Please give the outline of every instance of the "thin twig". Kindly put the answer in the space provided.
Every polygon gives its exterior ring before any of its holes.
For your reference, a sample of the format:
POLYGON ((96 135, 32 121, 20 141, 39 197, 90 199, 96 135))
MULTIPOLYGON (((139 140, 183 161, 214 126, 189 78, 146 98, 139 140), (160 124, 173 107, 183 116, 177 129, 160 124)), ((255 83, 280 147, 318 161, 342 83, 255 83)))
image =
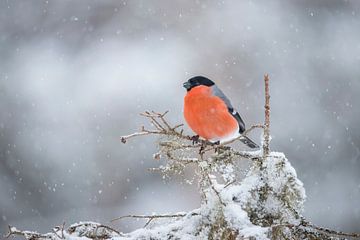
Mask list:
POLYGON ((306 221, 304 221, 302 222, 303 226, 312 228, 316 230, 320 231, 326 234, 338 236, 342 236, 356 238, 360 238, 360 233, 346 233, 341 231, 337 231, 322 227, 319 227, 306 221))
POLYGON ((184 126, 184 124, 177 124, 179 125, 176 125, 170 129, 175 130, 178 128, 184 126))
POLYGON ((243 136, 247 136, 248 134, 248 133, 257 128, 261 128, 264 129, 264 125, 262 124, 257 124, 253 125, 249 128, 244 131, 241 135, 243 136))
POLYGON ((121 141, 122 143, 126 143, 128 139, 133 137, 146 135, 153 134, 157 134, 153 132, 148 132, 142 131, 144 132, 135 132, 135 133, 123 136, 121 136, 121 141))
POLYGON ((213 184, 213 183, 208 173, 207 175, 206 175, 209 182, 210 186, 217 196, 219 200, 219 201, 223 206, 227 206, 226 205, 223 201, 220 195, 220 193, 215 187, 213 184))
POLYGON ((192 163, 197 163, 200 161, 196 158, 182 157, 176 157, 172 154, 171 153, 170 151, 167 151, 166 154, 168 158, 179 163, 183 163, 187 164, 192 163))
POLYGON ((36 232, 28 231, 23 231, 19 230, 16 228, 9 225, 8 227, 8 231, 10 231, 3 237, 8 238, 15 235, 22 236, 26 239, 52 239, 51 235, 52 236, 54 237, 53 233, 41 234, 36 232))
POLYGON ((63 224, 61 226, 57 226, 52 229, 53 233, 59 237, 61 239, 65 239, 64 233, 65 223, 64 221, 63 224), (61 231, 61 236, 56 232, 61 231))
POLYGON ((229 149, 230 153, 239 157, 251 160, 258 160, 260 157, 261 156, 257 153, 250 152, 246 151, 238 151, 231 149, 229 149))
MULTIPOLYGON (((164 118, 164 117, 168 112, 167 110, 165 113, 161 114, 158 115, 159 118, 162 122, 168 129, 172 129, 172 128, 164 118)), ((152 112, 155 114, 156 114, 154 111, 152 112)))
POLYGON ((264 129, 264 125, 260 124, 255 124, 257 125, 253 125, 242 133, 241 135, 235 138, 228 141, 224 142, 220 144, 214 145, 214 147, 209 148, 204 151, 209 151, 229 145, 229 144, 234 142, 243 138, 253 130, 257 128, 261 128, 264 129))
POLYGON ((269 75, 267 74, 264 75, 265 89, 265 116, 264 131, 264 135, 263 152, 264 156, 267 156, 269 154, 270 150, 269 146, 270 138, 270 103, 269 84, 269 75))
POLYGON ((310 228, 314 230, 319 231, 325 234, 330 236, 349 237, 356 238, 360 238, 360 233, 346 233, 341 231, 337 231, 322 227, 319 227, 303 219, 300 223, 296 225, 294 224, 289 223, 285 223, 273 225, 271 227, 272 229, 280 227, 294 228, 305 227, 310 228))
POLYGON ((236 180, 234 180, 229 182, 223 187, 222 191, 224 189, 225 189, 236 182, 236 180))
MULTIPOLYGON (((154 215, 127 215, 116 218, 111 220, 110 222, 112 222, 123 219, 128 218, 148 219, 163 218, 173 218, 184 217, 189 214, 187 213, 180 213, 176 214, 172 214, 154 215)), ((199 215, 199 214, 194 212, 190 214, 192 216, 199 215)))

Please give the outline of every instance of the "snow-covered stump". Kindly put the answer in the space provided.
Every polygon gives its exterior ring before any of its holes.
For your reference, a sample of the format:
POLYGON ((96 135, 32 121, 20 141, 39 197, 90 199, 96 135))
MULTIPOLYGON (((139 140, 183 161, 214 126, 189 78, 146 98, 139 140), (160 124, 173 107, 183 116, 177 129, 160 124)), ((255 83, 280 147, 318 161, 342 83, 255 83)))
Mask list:
POLYGON ((244 179, 238 185, 233 182, 233 171, 225 171, 219 176, 230 181, 228 184, 218 184, 214 175, 207 175, 209 170, 216 172, 228 167, 230 156, 234 156, 229 149, 207 158, 206 163, 199 163, 201 167, 200 174, 209 178, 204 177, 206 184, 200 184, 201 190, 204 194, 204 198, 199 208, 179 218, 158 219, 146 228, 138 230, 126 236, 130 238, 141 239, 281 239, 281 236, 286 236, 285 240, 296 236, 290 230, 296 226, 301 226, 303 219, 301 215, 305 198, 305 191, 301 182, 297 177, 294 169, 282 153, 271 152, 266 158, 262 159, 259 152, 246 152, 254 158, 252 166, 244 179), (219 156, 227 157, 221 160, 219 156))
MULTIPOLYGON (((280 239, 279 235, 285 235, 290 238, 294 235, 288 230, 294 226, 300 226, 302 222, 301 213, 303 209, 303 204, 305 200, 305 191, 301 182, 297 177, 294 169, 282 153, 270 153, 267 158, 263 159, 256 153, 251 153, 254 158, 252 166, 244 179, 238 184, 227 184, 229 185, 218 184, 214 176, 209 176, 209 185, 202 190, 205 194, 205 198, 199 209, 193 211, 184 218, 177 220, 171 219, 166 222, 154 222, 150 229, 137 230, 137 237, 149 237, 152 239, 161 239, 166 236, 167 238, 174 239, 181 238, 182 235, 184 239, 280 239), (165 231, 168 235, 163 235, 160 229, 164 230, 165 225, 173 226, 165 231), (191 226, 191 230, 189 233, 189 226, 191 226)), ((222 164, 217 165, 218 170, 227 166, 229 159, 223 159, 222 164)), ((229 171, 220 175, 225 179, 229 179, 229 171)), ((220 154, 227 157, 232 154, 226 151, 220 154)), ((206 161, 212 165, 213 157, 206 161)), ((216 162, 219 163, 220 159, 216 157, 216 162)), ((207 173, 203 170, 203 174, 207 173)))
POLYGON ((238 193, 233 196, 234 201, 238 201, 247 212, 251 221, 255 224, 262 226, 267 226, 283 224, 291 224, 298 225, 301 221, 301 214, 303 210, 303 205, 306 197, 304 188, 302 183, 297 177, 296 172, 284 155, 283 153, 271 152, 266 158, 255 160, 253 165, 250 169, 245 178, 237 188, 238 193))
MULTIPOLYGON (((246 217, 253 226, 249 228, 258 227, 254 229, 262 228, 264 234, 270 239, 279 239, 278 235, 280 231, 285 230, 287 226, 296 226, 301 224, 303 218, 301 214, 303 210, 303 205, 306 197, 304 188, 302 183, 297 177, 296 172, 284 155, 283 153, 270 152, 267 157, 254 160, 252 165, 246 176, 239 185, 230 186, 226 192, 228 193, 229 202, 233 201, 232 205, 238 205, 246 213, 246 217)), ((239 232, 247 233, 247 227, 244 230, 239 232)))

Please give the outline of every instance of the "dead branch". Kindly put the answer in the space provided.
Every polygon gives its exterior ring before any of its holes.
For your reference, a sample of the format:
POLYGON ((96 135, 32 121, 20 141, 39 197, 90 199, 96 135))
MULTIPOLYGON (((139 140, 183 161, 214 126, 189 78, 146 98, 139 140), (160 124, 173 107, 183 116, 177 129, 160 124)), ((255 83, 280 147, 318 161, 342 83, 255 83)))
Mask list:
POLYGON ((142 130, 144 131, 140 132, 135 132, 135 133, 124 136, 121 137, 121 141, 122 143, 126 143, 127 139, 138 136, 153 134, 158 134, 155 132, 150 132, 142 130))
POLYGON ((334 239, 331 237, 343 237, 360 238, 360 233, 344 233, 346 232, 332 230, 327 228, 319 227, 303 219, 299 224, 293 224, 287 223, 272 225, 271 227, 272 231, 276 230, 277 228, 281 228, 283 227, 296 230, 301 230, 299 229, 306 230, 306 229, 310 230, 312 230, 306 234, 310 235, 313 234, 310 232, 314 231, 315 233, 319 232, 332 239, 334 239))
POLYGON ((193 212, 191 213, 181 213, 173 214, 155 215, 127 215, 116 218, 111 220, 111 222, 112 222, 123 219, 128 218, 147 219, 149 220, 145 223, 144 228, 148 226, 152 220, 153 221, 154 219, 169 218, 180 218, 184 217, 188 215, 193 216, 199 215, 199 213, 193 212))
MULTIPOLYGON (((189 141, 194 142, 194 136, 184 135, 182 130, 178 131, 176 130, 184 124, 178 124, 172 127, 165 118, 165 116, 168 112, 161 113, 145 111, 146 112, 139 114, 142 116, 148 118, 150 122, 157 129, 153 130, 148 130, 143 126, 140 132, 136 132, 128 135, 121 136, 121 142, 126 143, 128 139, 139 136, 150 135, 152 134, 157 135, 162 135, 170 137, 172 136, 176 137, 180 140, 185 140, 189 141)), ((217 144, 201 139, 198 140, 197 143, 191 144, 179 144, 181 143, 174 144, 174 141, 172 141, 170 146, 169 142, 161 142, 160 146, 166 145, 174 150, 176 149, 195 148, 203 148, 203 152, 209 151, 218 148, 220 148, 236 141, 247 135, 248 133, 257 128, 264 128, 264 126, 260 124, 256 124, 247 129, 242 135, 237 138, 228 141, 221 144, 217 144)))
POLYGON ((120 232, 108 226, 102 224, 90 222, 81 222, 83 223, 75 224, 71 225, 68 229, 65 230, 65 222, 61 226, 57 226, 53 228, 51 233, 41 234, 36 232, 30 231, 23 231, 9 225, 9 231, 5 238, 9 238, 11 236, 21 236, 26 239, 33 240, 43 240, 50 239, 48 240, 66 239, 65 233, 69 235, 73 234, 75 236, 82 237, 82 236, 86 237, 90 239, 108 239, 114 236, 124 236, 120 232))
POLYGON ((229 182, 222 188, 225 189, 236 182, 236 180, 234 180, 229 182))
POLYGON ((264 125, 262 124, 257 124, 253 125, 249 128, 245 130, 242 134, 242 136, 247 136, 248 134, 248 133, 257 128, 261 128, 264 129, 264 125))
POLYGON ((211 188, 215 193, 221 205, 226 206, 226 205, 222 199, 220 195, 220 193, 215 187, 208 173, 206 176, 208 180, 209 184, 211 188))
POLYGON ((264 135, 263 152, 264 156, 267 156, 268 155, 270 150, 269 146, 270 140, 270 104, 269 85, 269 78, 268 74, 265 74, 264 76, 265 88, 265 116, 264 131, 264 135))
POLYGON ((65 227, 65 222, 63 222, 63 224, 59 226, 55 226, 52 230, 54 234, 55 234, 61 239, 65 239, 64 233, 65 227), (61 235, 58 234, 59 230, 61 234, 61 235))
MULTIPOLYGON (((23 231, 19 230, 16 228, 9 225, 8 228, 8 233, 3 237, 8 238, 11 236, 22 236, 26 239, 31 239, 35 240, 42 239, 52 239, 52 235, 55 235, 52 233, 40 234, 40 233, 29 231, 23 231)), ((55 236, 57 237, 56 234, 55 236)))
POLYGON ((162 215, 127 215, 112 219, 111 222, 112 222, 123 219, 128 218, 141 218, 145 219, 154 218, 173 218, 182 217, 186 216, 186 213, 180 213, 176 214, 172 214, 166 215, 168 214, 162 215))
POLYGON ((349 237, 356 238, 360 238, 360 233, 348 233, 340 231, 337 231, 322 227, 317 226, 309 222, 305 221, 303 221, 302 224, 305 227, 309 227, 313 229, 324 233, 325 234, 332 236, 349 237))

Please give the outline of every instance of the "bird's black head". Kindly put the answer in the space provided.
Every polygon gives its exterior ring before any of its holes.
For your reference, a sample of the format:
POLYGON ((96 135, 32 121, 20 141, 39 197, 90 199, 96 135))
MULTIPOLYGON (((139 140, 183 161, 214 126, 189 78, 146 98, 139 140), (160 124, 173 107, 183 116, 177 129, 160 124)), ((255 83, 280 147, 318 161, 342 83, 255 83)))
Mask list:
POLYGON ((183 85, 184 89, 185 87, 187 91, 189 91, 193 88, 197 86, 201 86, 201 85, 210 87, 211 86, 215 85, 215 83, 209 79, 205 77, 201 76, 197 76, 190 79, 186 82, 183 85))

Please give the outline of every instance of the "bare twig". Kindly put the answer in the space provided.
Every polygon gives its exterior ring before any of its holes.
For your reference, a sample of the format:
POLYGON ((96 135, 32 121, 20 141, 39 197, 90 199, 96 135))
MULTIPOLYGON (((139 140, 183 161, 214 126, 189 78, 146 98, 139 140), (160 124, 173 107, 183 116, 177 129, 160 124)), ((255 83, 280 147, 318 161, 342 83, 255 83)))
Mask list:
POLYGON ((159 146, 164 147, 165 147, 169 148, 173 150, 181 149, 194 148, 198 148, 202 146, 199 144, 184 144, 172 141, 163 141, 159 143, 159 146))
POLYGON ((143 131, 144 132, 135 132, 135 133, 123 136, 121 136, 121 141, 122 143, 126 143, 127 141, 127 139, 138 136, 153 134, 157 134, 156 133, 152 133, 143 131))
POLYGON ((257 153, 250 152, 246 151, 237 151, 233 149, 229 149, 228 151, 233 154, 239 157, 251 160, 256 160, 260 158, 260 155, 257 153))
POLYGON ((236 180, 234 180, 229 182, 222 188, 225 189, 236 182, 236 180))
POLYGON ((128 218, 136 218, 141 219, 141 218, 145 219, 154 218, 170 218, 183 217, 187 214, 185 213, 179 213, 179 214, 161 215, 127 215, 112 219, 110 222, 112 222, 123 219, 128 218))
POLYGON ((220 193, 215 187, 209 175, 210 174, 207 174, 207 178, 209 182, 210 186, 215 193, 218 198, 220 203, 224 206, 226 206, 226 205, 223 201, 220 195, 220 193))
POLYGON ((270 104, 269 85, 269 78, 268 74, 265 74, 264 76, 265 88, 265 116, 264 131, 264 135, 263 152, 264 156, 267 156, 268 155, 270 150, 269 146, 270 138, 270 104))
MULTIPOLYGON (((264 129, 264 125, 260 124, 255 124, 257 125, 253 125, 242 133, 241 135, 235 138, 228 141, 224 142, 220 144, 212 144, 213 147, 207 148, 209 149, 204 150, 205 152, 222 148, 232 143, 243 138, 253 130, 257 128, 261 128, 264 129)), ((211 145, 210 143, 209 145, 211 145)))
POLYGON ((254 125, 253 125, 249 128, 245 130, 242 134, 242 136, 247 136, 248 133, 257 128, 261 128, 264 129, 264 125, 262 124, 256 124, 254 125))
POLYGON ((65 222, 63 222, 63 224, 59 226, 54 227, 52 230, 54 233, 55 234, 61 239, 65 239, 64 232, 65 226, 65 222), (61 235, 58 234, 58 231, 61 231, 61 235))
POLYGON ((306 221, 304 219, 298 224, 285 223, 273 225, 272 224, 271 229, 275 230, 274 229, 281 227, 293 228, 298 229, 303 227, 311 229, 314 231, 320 232, 328 236, 332 237, 336 236, 339 237, 343 237, 360 238, 360 233, 346 233, 341 231, 337 231, 321 227, 319 227, 306 221))
POLYGON ((349 237, 356 238, 360 238, 360 233, 348 233, 340 231, 337 231, 322 227, 319 227, 309 222, 305 221, 303 221, 302 224, 303 226, 312 228, 319 231, 329 235, 338 236, 349 237))
POLYGON ((156 130, 147 130, 143 127, 142 126, 141 132, 139 132, 121 137, 122 142, 125 143, 127 139, 138 136, 144 135, 155 134, 171 136, 175 136, 181 139, 187 140, 191 140, 191 136, 186 136, 182 134, 182 131, 179 132, 175 130, 184 125, 180 124, 179 124, 174 127, 171 127, 169 123, 165 120, 164 116, 166 115, 168 111, 164 113, 157 113, 153 111, 151 113, 147 111, 146 112, 139 114, 149 119, 153 126, 155 126, 156 130))
POLYGON ((168 152, 165 153, 167 153, 167 157, 170 159, 179 163, 186 164, 194 163, 198 163, 200 161, 196 158, 184 157, 177 157, 173 155, 169 150, 168 152))
POLYGON ((184 124, 180 124, 176 125, 170 129, 174 130, 180 127, 184 126, 184 124))
POLYGON ((158 117, 167 128, 168 129, 173 129, 164 118, 164 117, 168 112, 167 110, 166 112, 162 114, 158 114, 153 111, 153 113, 158 115, 158 117))
POLYGON ((193 212, 191 213, 181 213, 173 214, 155 215, 127 215, 116 218, 111 220, 111 222, 112 222, 123 219, 128 218, 147 219, 149 220, 145 223, 144 227, 147 227, 150 223, 152 221, 155 219, 166 218, 179 218, 184 217, 187 215, 194 216, 199 215, 199 213, 193 212))

